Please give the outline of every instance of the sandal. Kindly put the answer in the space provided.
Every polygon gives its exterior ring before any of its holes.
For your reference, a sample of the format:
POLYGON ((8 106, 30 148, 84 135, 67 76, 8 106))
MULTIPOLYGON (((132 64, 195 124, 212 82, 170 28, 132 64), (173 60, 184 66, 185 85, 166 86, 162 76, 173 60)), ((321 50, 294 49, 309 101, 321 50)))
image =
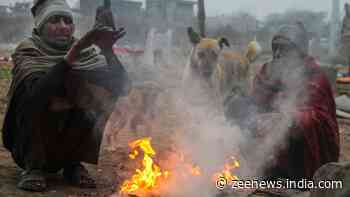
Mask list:
POLYGON ((82 164, 78 163, 79 164, 74 164, 66 168, 64 168, 63 175, 66 180, 73 185, 82 188, 96 188, 96 183, 94 179, 92 178, 88 172, 88 171, 82 164))
POLYGON ((21 177, 19 182, 17 185, 18 188, 23 190, 37 192, 42 192, 46 190, 47 186, 45 174, 40 170, 31 170, 27 171, 24 171, 21 175, 21 177))

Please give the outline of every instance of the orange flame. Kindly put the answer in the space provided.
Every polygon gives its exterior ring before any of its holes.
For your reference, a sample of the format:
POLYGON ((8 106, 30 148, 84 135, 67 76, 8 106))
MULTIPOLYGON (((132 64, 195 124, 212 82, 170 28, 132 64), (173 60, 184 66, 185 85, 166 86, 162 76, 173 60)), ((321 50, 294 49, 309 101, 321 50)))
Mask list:
POLYGON ((162 172, 159 166, 155 164, 152 158, 156 153, 151 145, 151 138, 145 138, 143 139, 137 140, 128 144, 133 150, 129 157, 134 160, 139 154, 136 149, 138 148, 143 151, 144 155, 142 162, 143 170, 139 169, 136 169, 135 173, 130 180, 125 180, 121 187, 121 192, 126 193, 132 194, 139 193, 148 192, 158 187, 159 185, 159 181, 163 178, 168 178, 170 172, 166 171, 162 172))
POLYGON ((136 150, 133 150, 133 152, 129 154, 129 158, 135 160, 133 159, 137 159, 136 158, 139 154, 140 153, 136 150))
POLYGON ((189 175, 196 176, 200 176, 202 175, 202 171, 200 167, 198 165, 194 165, 190 163, 185 161, 185 155, 183 153, 179 153, 179 158, 181 163, 184 164, 185 167, 187 171, 186 170, 186 174, 188 172, 191 174, 189 175))
MULTIPOLYGON (((130 148, 132 149, 129 155, 130 159, 134 160, 141 155, 141 152, 143 152, 142 164, 142 169, 136 169, 134 175, 129 179, 124 182, 121 187, 121 193, 142 196, 146 196, 160 193, 167 188, 167 182, 171 179, 175 179, 179 177, 185 178, 189 176, 198 177, 204 176, 209 177, 212 175, 205 172, 199 165, 195 165, 185 161, 185 155, 182 153, 176 153, 174 159, 175 160, 170 160, 172 164, 176 163, 185 168, 179 167, 185 171, 177 171, 171 172, 163 170, 153 160, 156 154, 156 152, 153 148, 151 144, 151 138, 144 138, 129 143, 130 148)), ((229 161, 224 165, 222 171, 215 173, 212 177, 215 182, 221 177, 223 177, 227 180, 231 181, 240 179, 233 172, 234 170, 240 167, 240 163, 235 157, 231 157, 229 161)))
POLYGON ((240 167, 240 163, 239 162, 235 157, 231 157, 229 162, 224 165, 224 169, 219 173, 215 173, 213 178, 215 181, 219 179, 220 177, 224 177, 227 180, 233 181, 235 180, 239 180, 238 176, 237 176, 233 174, 232 173, 233 170, 238 168, 240 167))
POLYGON ((191 175, 195 176, 199 176, 202 175, 201 168, 198 166, 189 166, 189 168, 191 175))

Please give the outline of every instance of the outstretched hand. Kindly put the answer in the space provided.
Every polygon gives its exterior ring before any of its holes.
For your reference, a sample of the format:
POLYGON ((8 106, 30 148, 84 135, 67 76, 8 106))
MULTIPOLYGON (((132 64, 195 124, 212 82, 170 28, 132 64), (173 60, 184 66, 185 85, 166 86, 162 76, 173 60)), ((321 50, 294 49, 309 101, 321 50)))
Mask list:
POLYGON ((69 64, 73 64, 77 57, 80 52, 84 49, 89 47, 94 44, 98 46, 102 51, 111 50, 112 50, 113 45, 120 39, 125 36, 126 32, 124 28, 119 28, 118 30, 114 30, 110 27, 104 26, 100 27, 98 27, 93 29, 85 34, 82 38, 75 42, 71 48, 68 52, 65 59, 69 64))
POLYGON ((97 28, 96 34, 97 38, 94 43, 96 45, 103 51, 113 50, 112 49, 113 45, 120 39, 124 37, 126 34, 126 32, 124 28, 120 28, 116 30, 111 29, 113 28, 107 27, 97 28))

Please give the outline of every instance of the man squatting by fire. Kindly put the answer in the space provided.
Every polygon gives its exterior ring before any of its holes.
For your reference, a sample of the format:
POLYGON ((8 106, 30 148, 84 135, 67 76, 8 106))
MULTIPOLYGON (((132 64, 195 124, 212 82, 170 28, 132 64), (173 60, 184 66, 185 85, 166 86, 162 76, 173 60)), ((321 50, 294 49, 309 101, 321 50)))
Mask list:
MULTIPOLYGON (((335 102, 333 92, 329 81, 314 58, 308 55, 308 35, 303 24, 299 23, 282 26, 278 32, 274 35, 272 42, 273 57, 272 61, 263 65, 255 77, 250 98, 242 100, 248 105, 239 104, 244 108, 237 111, 237 103, 233 102, 226 112, 227 117, 237 119, 237 113, 246 117, 238 117, 240 121, 241 126, 248 127, 253 124, 249 121, 245 124, 241 122, 255 116, 250 113, 257 114, 253 120, 256 124, 251 128, 257 140, 257 147, 265 141, 269 139, 274 139, 269 141, 278 144, 273 150, 278 150, 273 162, 269 162, 265 174, 266 177, 275 178, 287 178, 295 180, 307 179, 311 179, 316 170, 323 165, 329 162, 334 162, 338 161, 340 148, 339 147, 339 134, 336 116, 335 102), (247 106, 250 106, 252 110, 248 113, 247 106), (283 137, 277 138, 282 133, 283 137)), ((271 155, 265 155, 266 158, 271 155)))
POLYGON ((112 104, 116 102, 119 96, 127 95, 131 85, 126 72, 121 63, 112 51, 112 45, 126 33, 122 28, 117 30, 103 19, 103 9, 98 11, 94 28, 79 40, 73 37, 75 26, 73 20, 73 14, 65 0, 35 0, 32 8, 35 24, 31 37, 21 42, 16 49, 13 55, 14 66, 13 79, 9 93, 10 102, 7 111, 3 127, 3 144, 11 153, 16 164, 24 170, 17 187, 25 190, 42 191, 47 188, 46 173, 55 173, 63 169, 63 177, 72 184, 81 187, 95 187, 95 182, 81 162, 97 164, 103 129, 110 112, 105 110, 114 107, 104 105, 108 100, 112 104), (97 53, 93 44, 101 48, 101 53, 97 53))

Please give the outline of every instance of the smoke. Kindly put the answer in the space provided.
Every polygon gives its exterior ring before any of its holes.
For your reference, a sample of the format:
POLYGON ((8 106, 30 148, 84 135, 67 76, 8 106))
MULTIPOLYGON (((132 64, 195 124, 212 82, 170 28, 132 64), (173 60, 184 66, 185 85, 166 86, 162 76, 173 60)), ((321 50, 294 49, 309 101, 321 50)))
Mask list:
MULTIPOLYGON (((304 89, 306 71, 303 66, 304 62, 296 58, 283 58, 270 62, 267 71, 271 83, 279 80, 283 82, 280 88, 282 94, 277 94, 272 103, 272 113, 266 114, 259 114, 256 108, 250 106, 250 102, 242 102, 239 107, 250 111, 242 115, 237 112, 238 121, 229 122, 225 119, 223 105, 217 102, 218 95, 208 81, 193 77, 181 62, 188 61, 190 57, 179 55, 178 51, 185 50, 170 46, 166 46, 163 50, 171 51, 171 56, 166 58, 166 63, 158 62, 159 66, 149 65, 153 62, 131 61, 132 57, 123 57, 122 60, 131 76, 133 81, 142 84, 147 81, 152 81, 159 86, 171 101, 166 105, 160 106, 157 99, 144 107, 163 111, 167 108, 173 108, 177 121, 175 127, 181 128, 182 132, 176 133, 172 132, 166 133, 169 128, 163 128, 163 138, 172 138, 175 142, 175 151, 186 154, 186 160, 194 166, 199 166, 203 175, 182 179, 174 179, 163 193, 170 197, 185 196, 196 196, 211 197, 217 195, 218 191, 212 178, 213 174, 221 171, 223 166, 229 157, 234 156, 241 162, 241 167, 232 173, 238 175, 242 180, 263 177, 266 171, 277 162, 278 153, 289 146, 289 128, 294 118, 294 113, 300 102, 306 101, 308 97, 304 89), (260 138, 256 132, 254 126, 250 125, 248 118, 254 123, 258 120, 264 120, 269 129, 260 138), (246 121, 250 127, 242 129, 239 121, 246 121), (182 83, 183 74, 193 78, 182 83), (185 86, 188 91, 183 91, 185 86)), ((185 170, 183 166, 178 166, 174 173, 180 174, 185 170)), ((154 55, 151 51, 145 54, 154 55)), ((148 57, 142 57, 146 59, 153 59, 148 57)), ((165 117, 155 117, 160 119, 165 117)))
MULTIPOLYGON (((221 106, 217 103, 216 92, 212 89, 211 85, 204 80, 197 78, 192 75, 193 79, 186 80, 175 88, 171 90, 172 97, 176 98, 175 106, 177 115, 182 119, 181 124, 185 131, 176 136, 175 142, 178 151, 186 154, 186 162, 190 163, 194 166, 200 166, 201 176, 195 176, 184 179, 177 179, 170 185, 182 185, 180 190, 176 187, 166 191, 167 196, 199 196, 208 197, 215 196, 217 192, 213 178, 214 174, 222 171, 224 165, 228 158, 232 156, 238 158, 242 164, 245 160, 240 157, 239 145, 245 140, 242 135, 240 129, 236 126, 232 126, 226 121, 221 106), (189 91, 184 91, 184 86, 189 91)), ((185 76, 191 77, 190 71, 188 65, 184 72, 185 76)), ((182 167, 175 174, 181 174, 182 167)))
MULTIPOLYGON (((190 111, 191 120, 185 123, 187 127, 186 133, 177 140, 178 146, 182 149, 188 152, 191 163, 200 167, 203 174, 195 179, 198 185, 193 185, 192 183, 188 183, 189 187, 176 193, 181 192, 179 196, 214 196, 217 191, 215 187, 215 183, 212 179, 212 176, 216 173, 221 172, 226 160, 231 156, 239 158, 239 153, 238 146, 242 138, 239 129, 236 127, 232 127, 225 122, 224 117, 218 115, 214 113, 210 113, 211 109, 206 107, 199 108, 186 105, 186 111, 190 111)), ((179 182, 175 185, 184 184, 179 182)))
MULTIPOLYGON (((300 103, 307 101, 309 95, 305 91, 305 82, 306 72, 302 58, 290 57, 292 58, 282 58, 271 62, 268 67, 270 82, 277 81, 281 81, 280 93, 273 98, 272 109, 268 114, 263 114, 257 113, 257 109, 248 105, 239 107, 252 110, 248 113, 250 117, 239 117, 240 121, 249 118, 264 121, 268 129, 264 131, 263 137, 257 137, 255 129, 240 128, 237 124, 229 124, 225 118, 222 109, 215 101, 217 95, 213 95, 213 91, 209 86, 198 85, 203 82, 199 79, 192 80, 191 83, 185 82, 184 86, 190 89, 190 95, 183 95, 183 89, 178 89, 173 92, 176 97, 181 99, 177 99, 176 107, 179 114, 187 114, 184 118, 183 124, 185 125, 186 131, 176 140, 178 147, 188 152, 193 163, 201 167, 202 171, 212 174, 219 171, 228 157, 233 156, 240 159, 241 167, 238 172, 232 172, 239 175, 243 179, 258 179, 264 177, 269 170, 277 164, 278 158, 280 152, 288 148, 290 140, 290 134, 289 129, 293 122, 295 113, 300 103), (183 97, 190 97, 189 101, 183 97)), ((213 181, 207 176, 203 176, 194 180, 182 180, 173 185, 189 185, 181 188, 181 190, 175 189, 171 191, 169 196, 215 196, 218 192, 213 181)))
MULTIPOLYGON (((263 176, 266 171, 273 169, 272 167, 275 167, 280 151, 285 151, 286 148, 289 148, 289 143, 291 138, 290 127, 293 123, 295 112, 299 105, 304 102, 307 101, 309 96, 305 90, 306 74, 307 70, 305 69, 303 60, 300 58, 287 57, 276 60, 273 60, 268 67, 268 75, 271 81, 281 80, 281 91, 273 99, 271 111, 277 113, 275 118, 273 118, 274 115, 268 114, 268 120, 272 117, 273 121, 268 122, 269 129, 265 135, 264 140, 259 140, 255 142, 254 150, 250 152, 254 153, 248 156, 248 160, 253 161, 254 166, 252 166, 257 176, 263 176)), ((264 115, 257 114, 260 119, 264 115)))

